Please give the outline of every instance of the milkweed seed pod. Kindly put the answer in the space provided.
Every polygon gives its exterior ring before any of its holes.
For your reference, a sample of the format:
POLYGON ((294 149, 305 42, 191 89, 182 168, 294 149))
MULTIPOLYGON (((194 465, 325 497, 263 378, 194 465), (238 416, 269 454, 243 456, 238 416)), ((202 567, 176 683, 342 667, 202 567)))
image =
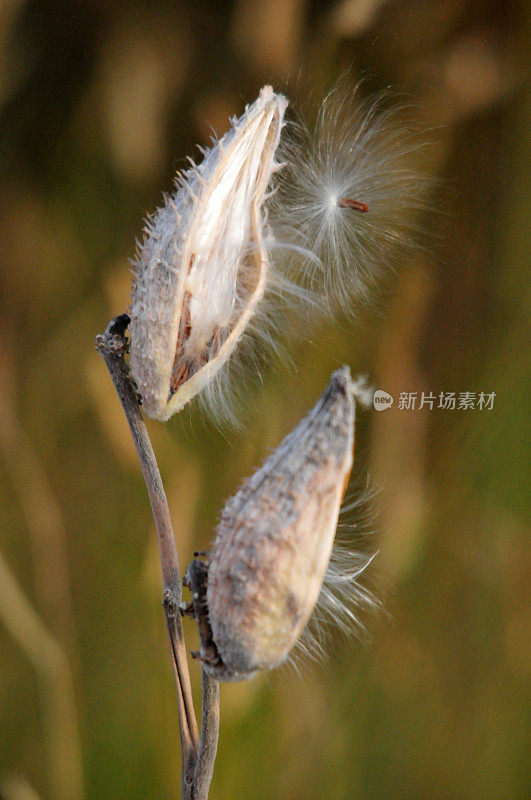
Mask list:
POLYGON ((425 208, 425 195, 430 182, 423 166, 425 136, 387 94, 363 100, 347 74, 326 97, 313 124, 306 121, 307 111, 285 126, 286 98, 267 87, 204 156, 202 163, 178 175, 175 191, 147 224, 143 241, 138 245, 130 312, 131 353, 130 368, 147 416, 165 421, 198 396, 213 417, 236 423, 240 394, 236 377, 244 342, 254 348, 249 362, 283 349, 284 340, 295 325, 286 324, 286 306, 297 306, 307 329, 339 313, 351 314, 372 301, 372 292, 404 252, 419 245, 418 213, 425 208))
POLYGON ((332 374, 329 384, 315 406, 225 506, 208 562, 195 559, 187 570, 184 583, 192 589, 193 600, 189 610, 197 617, 201 643, 200 657, 206 670, 219 680, 238 680, 252 677, 257 671, 270 669, 284 661, 306 625, 319 595, 332 550, 341 502, 353 462, 355 391, 347 366, 332 374))
POLYGON ((278 143, 287 99, 265 86, 258 98, 204 156, 203 162, 178 176, 176 190, 148 223, 143 242, 139 245, 131 304, 131 349, 130 370, 142 400, 144 411, 149 417, 166 420, 202 390, 231 355, 264 293, 268 260, 264 241, 262 204, 274 167, 274 156, 278 143))

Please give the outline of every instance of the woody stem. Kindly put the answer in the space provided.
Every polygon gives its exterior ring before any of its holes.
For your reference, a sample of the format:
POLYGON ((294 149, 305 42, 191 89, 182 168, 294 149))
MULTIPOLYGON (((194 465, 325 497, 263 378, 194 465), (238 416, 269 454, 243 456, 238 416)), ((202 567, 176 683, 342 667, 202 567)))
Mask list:
POLYGON ((158 542, 162 570, 163 602, 177 692, 181 745, 182 767, 182 800, 206 800, 217 747, 212 747, 212 736, 206 734, 205 727, 209 725, 217 743, 218 711, 218 684, 203 676, 203 699, 206 705, 203 709, 203 729, 200 743, 194 709, 179 605, 182 599, 180 572, 174 534, 165 492, 153 450, 124 358, 127 348, 125 333, 130 320, 125 313, 111 321, 104 334, 96 336, 96 346, 105 361, 126 415, 136 449, 151 504, 158 542), (205 752, 204 739, 207 746, 205 752))

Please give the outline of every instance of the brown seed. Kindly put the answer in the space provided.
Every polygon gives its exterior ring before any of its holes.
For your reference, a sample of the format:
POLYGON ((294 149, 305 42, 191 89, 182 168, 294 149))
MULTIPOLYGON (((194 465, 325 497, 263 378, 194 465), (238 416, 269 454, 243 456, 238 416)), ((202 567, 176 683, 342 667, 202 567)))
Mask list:
POLYGON ((343 198, 337 202, 337 206, 341 208, 350 208, 357 211, 364 213, 368 212, 368 205, 362 202, 349 198, 343 198))

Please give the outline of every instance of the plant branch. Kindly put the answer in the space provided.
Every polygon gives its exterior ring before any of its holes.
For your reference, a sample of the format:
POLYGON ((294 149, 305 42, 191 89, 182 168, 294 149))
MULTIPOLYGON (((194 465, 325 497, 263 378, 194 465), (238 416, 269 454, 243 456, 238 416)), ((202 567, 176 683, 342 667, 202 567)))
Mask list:
POLYGON ((54 634, 68 654, 73 672, 79 667, 77 637, 75 627, 68 559, 67 532, 60 505, 55 495, 39 453, 18 418, 13 400, 13 378, 7 359, 1 354, 0 359, 0 370, 3 382, 2 402, 0 406, 0 451, 4 458, 3 470, 10 473, 30 537, 33 586, 36 597, 36 604, 40 610, 44 622, 53 629, 54 634))
POLYGON ((139 407, 137 395, 129 376, 128 367, 124 358, 127 348, 125 333, 130 321, 128 316, 123 314, 110 322, 104 334, 96 337, 96 347, 103 356, 126 415, 140 462, 152 509, 156 529, 161 562, 163 587, 163 601, 177 692, 181 741, 182 767, 182 800, 207 800, 216 752, 219 724, 219 690, 217 682, 206 675, 203 669, 202 680, 203 706, 201 740, 199 738, 192 697, 189 673, 179 607, 182 597, 180 572, 174 534, 166 497, 157 463, 139 407))
POLYGON ((59 799, 81 800, 84 795, 80 745, 73 678, 68 659, 62 647, 48 629, 32 606, 0 551, 0 618, 9 632, 22 648, 34 666, 40 680, 43 705, 43 715, 50 770, 50 796, 59 799))
POLYGON ((198 758, 195 770, 193 800, 208 800, 208 791, 212 777, 218 741, 220 713, 219 692, 219 682, 207 674, 204 668, 202 668, 202 712, 200 745, 198 758))

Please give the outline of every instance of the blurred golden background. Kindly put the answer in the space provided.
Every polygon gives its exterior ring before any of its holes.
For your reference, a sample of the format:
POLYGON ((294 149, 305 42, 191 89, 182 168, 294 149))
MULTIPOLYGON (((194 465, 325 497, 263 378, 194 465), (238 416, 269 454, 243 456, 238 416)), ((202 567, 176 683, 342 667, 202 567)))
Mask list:
MULTIPOLYGON (((382 798, 446 800, 525 799, 531 794, 526 758, 529 670, 529 575, 526 571, 529 473, 525 449, 529 389, 527 248, 529 199, 526 73, 528 7, 524 0, 203 0, 194 1, 4 0, 0 3, 0 237, 1 245, 0 558, 0 796, 5 800, 94 800, 179 797, 179 751, 175 696, 160 602, 160 574, 149 505, 127 426, 102 360, 93 349, 94 336, 128 306, 134 238, 196 143, 208 144, 211 126, 220 134, 266 82, 284 91, 323 93, 347 68, 368 92, 392 85, 412 96, 422 125, 432 129, 436 230, 429 248, 404 262, 378 313, 323 330, 294 349, 294 366, 271 368, 250 398, 246 430, 219 432, 194 410, 150 429, 168 493, 183 568, 196 548, 207 546, 223 502, 313 403, 335 367, 346 362, 397 398, 401 391, 496 392, 493 410, 390 410, 362 415, 358 429, 358 474, 369 468, 381 485, 377 572, 389 619, 367 620, 373 640, 364 645, 338 640, 326 665, 284 669, 245 684, 222 687, 221 735, 211 797, 275 800, 382 798)), ((189 647, 195 647, 195 631, 186 623, 189 647)), ((200 668, 191 664, 195 692, 200 668)))

